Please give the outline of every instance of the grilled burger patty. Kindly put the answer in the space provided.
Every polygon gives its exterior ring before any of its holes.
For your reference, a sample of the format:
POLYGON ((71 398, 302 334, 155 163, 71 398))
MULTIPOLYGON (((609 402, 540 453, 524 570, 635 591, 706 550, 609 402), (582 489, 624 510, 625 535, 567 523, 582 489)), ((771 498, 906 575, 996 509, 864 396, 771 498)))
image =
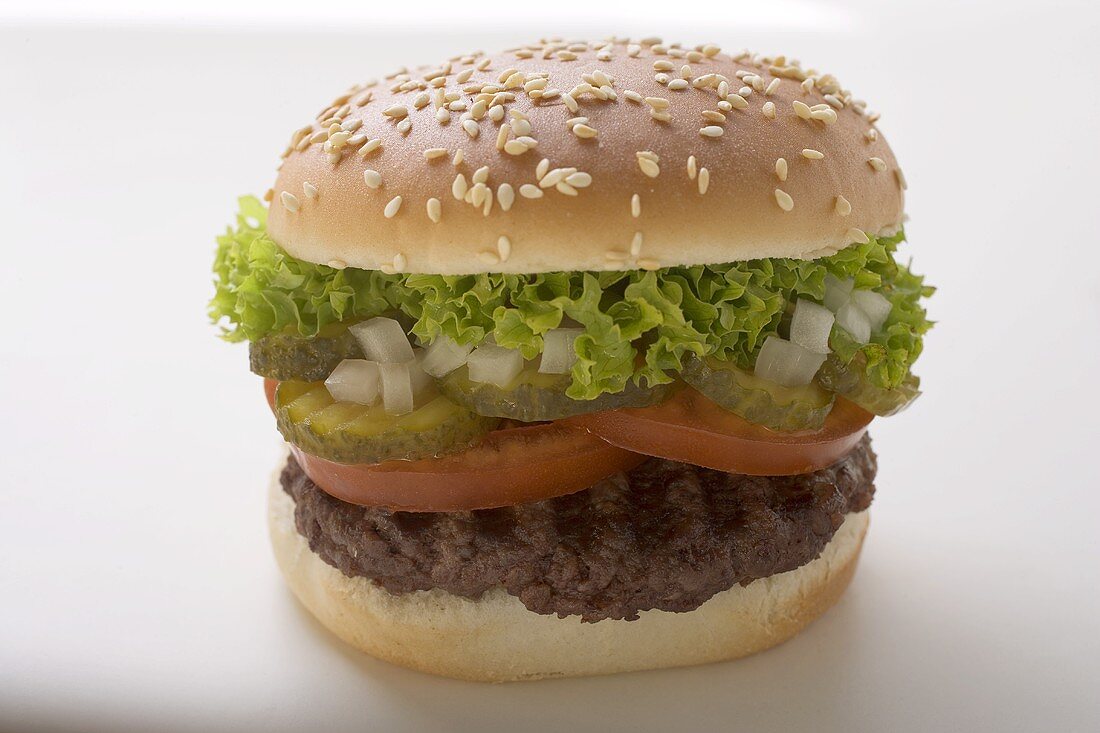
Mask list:
POLYGON ((282 487, 294 498, 296 526, 314 552, 346 575, 368 577, 393 594, 435 588, 474 599, 493 586, 502 586, 530 610, 539 614, 578 615, 585 621, 636 619, 639 611, 651 609, 679 612, 691 611, 720 591, 802 566, 818 556, 849 512, 861 511, 871 505, 877 461, 866 436, 847 456, 829 468, 800 476, 758 477, 732 474, 656 458, 574 494, 512 507, 453 513, 398 512, 349 504, 331 497, 314 484, 291 456, 281 474, 282 487))

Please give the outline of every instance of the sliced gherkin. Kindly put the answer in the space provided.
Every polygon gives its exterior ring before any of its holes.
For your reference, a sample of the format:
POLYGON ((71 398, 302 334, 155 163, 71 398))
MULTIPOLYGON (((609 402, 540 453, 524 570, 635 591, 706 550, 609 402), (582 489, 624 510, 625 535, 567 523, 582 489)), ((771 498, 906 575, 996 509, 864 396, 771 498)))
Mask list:
POLYGON ((779 431, 787 432, 818 429, 822 426, 833 405, 834 395, 815 384, 793 387, 787 387, 758 377, 730 363, 713 358, 700 358, 692 356, 685 359, 681 376, 686 382, 715 403, 749 421, 779 431))
POLYGON ((462 366, 440 381, 440 390, 451 399, 481 415, 506 418, 527 422, 549 421, 586 413, 629 407, 646 407, 662 401, 670 392, 669 384, 645 388, 629 383, 623 391, 616 393, 604 393, 592 400, 575 400, 565 394, 572 380, 571 374, 542 374, 532 365, 527 365, 507 387, 470 381, 467 368, 462 366))
POLYGON ((846 365, 834 354, 830 354, 816 375, 817 381, 825 388, 841 395, 868 411, 879 416, 888 416, 900 412, 909 406, 920 394, 918 376, 911 374, 907 375, 901 385, 891 390, 873 385, 866 379, 866 362, 863 354, 857 354, 850 364, 846 365))
POLYGON ((437 396, 428 403, 408 414, 397 416, 387 415, 381 405, 368 406, 335 401, 321 382, 284 381, 279 384, 275 397, 277 425, 284 438, 308 453, 340 463, 376 463, 388 460, 414 460, 462 451, 479 442, 484 435, 496 426, 497 420, 481 416, 455 404, 444 396, 437 396))
POLYGON ((282 381, 291 380, 310 382, 324 380, 340 362, 346 359, 362 359, 363 355, 359 344, 345 324, 334 324, 324 329, 317 337, 308 338, 282 333, 269 335, 250 343, 249 352, 251 370, 256 374, 282 381))

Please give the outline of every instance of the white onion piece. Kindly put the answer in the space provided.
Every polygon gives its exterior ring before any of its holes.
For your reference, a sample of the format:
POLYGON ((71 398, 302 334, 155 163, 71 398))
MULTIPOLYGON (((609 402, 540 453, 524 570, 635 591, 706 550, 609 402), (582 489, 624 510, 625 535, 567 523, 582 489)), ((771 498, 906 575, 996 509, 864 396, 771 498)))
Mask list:
POLYGON ((441 378, 445 376, 466 363, 468 357, 473 347, 472 345, 460 345, 448 336, 440 335, 424 350, 424 355, 420 360, 420 364, 424 371, 434 377, 441 378))
POLYGON ((410 367, 416 365, 411 361, 402 364, 394 363, 382 363, 378 365, 381 379, 383 404, 384 409, 387 414, 398 416, 412 412, 415 406, 413 383, 410 367))
POLYGON ((831 274, 827 274, 824 281, 825 287, 824 306, 836 314, 842 306, 849 302, 854 286, 854 279, 840 280, 831 274))
POLYGON ((816 354, 799 345, 775 336, 768 336, 758 356, 754 370, 756 376, 785 386, 792 387, 809 384, 826 358, 825 354, 816 354))
POLYGON ((878 331, 886 321, 892 309, 892 305, 888 299, 879 293, 868 290, 855 290, 852 294, 852 302, 860 308, 868 318, 872 331, 878 331))
POLYGON ((574 342, 578 336, 584 333, 585 328, 556 328, 547 332, 544 336, 544 347, 539 368, 539 373, 554 374, 564 374, 570 372, 577 358, 574 348, 574 342))
POLYGON ((426 395, 430 394, 434 396, 436 384, 434 378, 423 369, 423 364, 427 356, 426 351, 422 349, 415 349, 415 360, 410 365, 410 377, 414 395, 414 401, 417 407, 421 406, 426 395))
POLYGON ((489 383, 501 387, 508 387, 523 368, 523 361, 522 354, 517 350, 504 348, 492 343, 486 343, 473 350, 469 356, 467 362, 470 380, 479 383, 489 383))
POLYGON ((371 405, 377 401, 379 394, 379 368, 376 362, 358 359, 347 359, 341 361, 325 381, 325 386, 333 398, 337 401, 371 405))
POLYGON ((871 329, 871 324, 867 315, 853 302, 848 302, 839 309, 836 316, 836 323, 847 332, 857 342, 861 344, 869 343, 871 329))
POLYGON ((815 353, 826 354, 830 352, 828 340, 835 318, 834 314, 826 308, 812 301, 805 299, 799 299, 796 304, 790 328, 790 340, 795 343, 815 353))
POLYGON ((381 363, 398 363, 409 362, 414 358, 411 344, 401 324, 394 319, 383 317, 375 317, 354 325, 349 329, 358 341, 367 359, 381 363))

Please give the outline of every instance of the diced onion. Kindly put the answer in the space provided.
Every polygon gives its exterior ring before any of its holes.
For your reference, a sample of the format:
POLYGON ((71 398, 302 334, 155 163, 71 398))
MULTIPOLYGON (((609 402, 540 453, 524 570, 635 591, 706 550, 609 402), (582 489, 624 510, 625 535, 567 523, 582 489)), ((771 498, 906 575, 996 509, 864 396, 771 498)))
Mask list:
POLYGON ((386 413, 392 415, 402 415, 412 412, 415 406, 412 378, 410 367, 415 364, 411 361, 402 364, 396 363, 382 363, 378 365, 381 379, 383 404, 386 413))
POLYGON ((834 314, 825 307, 806 299, 799 299, 796 304, 790 328, 790 340, 814 353, 823 354, 829 354, 828 340, 835 318, 834 314))
POLYGON ((825 354, 816 354, 799 345, 775 336, 769 336, 765 341, 758 356, 754 370, 756 376, 785 386, 792 387, 809 384, 826 358, 825 354))
POLYGON ((854 286, 854 279, 840 280, 831 274, 827 274, 824 281, 825 287, 824 306, 834 313, 838 312, 840 308, 849 302, 854 286))
POLYGON ((544 335, 544 348, 539 367, 539 372, 549 374, 564 374, 570 372, 577 357, 574 347, 574 340, 584 332, 584 328, 557 328, 549 331, 544 335))
POLYGON ((468 357, 467 364, 469 372, 469 379, 473 382, 493 384, 500 387, 508 387, 523 368, 523 361, 522 354, 517 350, 509 349, 490 343, 486 343, 473 350, 468 357))
POLYGON ((356 359, 349 359, 341 361, 325 381, 325 385, 332 397, 337 401, 371 405, 377 401, 379 394, 379 371, 378 364, 371 361, 356 359))
POLYGON ((425 349, 424 355, 420 360, 420 365, 425 372, 433 377, 442 378, 456 369, 465 364, 472 349, 472 345, 460 345, 448 336, 440 335, 425 349))
POLYGON ((892 308, 891 302, 882 294, 869 290, 856 290, 851 294, 852 301, 868 318, 872 332, 880 329, 888 318, 892 308))
POLYGON ((353 325, 349 329, 359 343, 368 360, 389 364, 409 362, 414 358, 411 344, 401 324, 394 319, 383 317, 376 317, 353 325))
POLYGON ((836 316, 836 324, 847 331, 856 342, 864 344, 870 340, 871 324, 867 315, 853 302, 848 302, 839 309, 836 316))

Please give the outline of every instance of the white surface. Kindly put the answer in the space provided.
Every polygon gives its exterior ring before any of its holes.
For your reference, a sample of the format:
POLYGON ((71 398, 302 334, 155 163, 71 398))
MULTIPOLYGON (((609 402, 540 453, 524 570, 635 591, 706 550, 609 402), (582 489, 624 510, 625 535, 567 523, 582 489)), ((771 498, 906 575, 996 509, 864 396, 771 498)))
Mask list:
MULTIPOLYGON (((327 637, 284 591, 266 543, 262 501, 279 445, 243 348, 221 344, 204 318, 213 235, 231 219, 237 194, 265 190, 286 135, 336 90, 401 62, 429 62, 475 47, 496 48, 535 34, 465 15, 456 26, 417 25, 415 31, 377 30, 361 19, 325 33, 282 21, 249 34, 220 28, 212 3, 195 3, 201 24, 161 11, 149 27, 10 25, 0 28, 0 196, 4 322, 0 356, 0 729, 163 730, 716 730, 1097 730, 1100 669, 1097 430, 1100 302, 1100 244, 1097 240, 1097 11, 1087 3, 989 3, 986 10, 942 1, 888 6, 868 0, 843 8, 806 2, 742 14, 726 2, 672 22, 681 40, 793 53, 833 72, 885 114, 882 126, 907 171, 914 265, 941 288, 930 308, 938 321, 919 366, 927 393, 912 411, 873 426, 882 469, 863 564, 850 591, 830 614, 790 644, 743 662, 689 670, 493 687, 435 679, 354 655, 327 637)), ((590 34, 671 32, 663 5, 615 25, 603 19, 590 34)), ((58 16, 52 4, 0 9, 0 18, 58 16)), ((578 35, 585 24, 578 15, 560 29, 578 35)))

